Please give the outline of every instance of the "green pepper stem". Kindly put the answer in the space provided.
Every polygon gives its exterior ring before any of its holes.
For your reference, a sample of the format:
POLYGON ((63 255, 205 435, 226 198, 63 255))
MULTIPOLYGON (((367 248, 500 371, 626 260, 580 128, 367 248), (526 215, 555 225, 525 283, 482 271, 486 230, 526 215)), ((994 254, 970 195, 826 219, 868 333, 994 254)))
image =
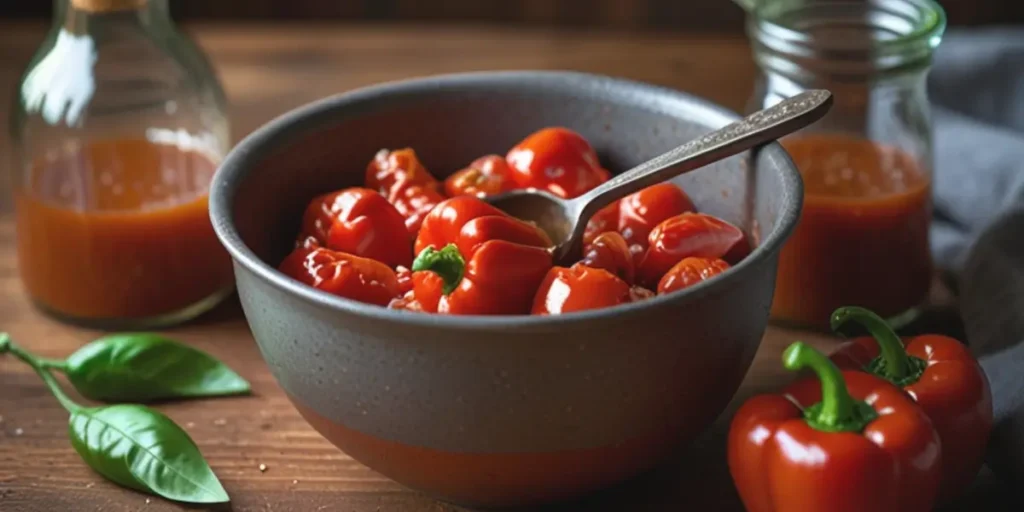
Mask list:
POLYGON ((850 321, 854 321, 862 325, 868 330, 879 346, 881 362, 885 364, 876 364, 874 369, 883 377, 893 382, 901 383, 909 378, 915 379, 921 375, 913 375, 919 365, 909 357, 901 340, 885 320, 870 310, 860 307, 851 306, 837 309, 831 316, 830 324, 833 331, 838 331, 845 324, 850 321))
POLYGON ((64 362, 40 358, 23 349, 12 341, 6 333, 0 334, 0 353, 9 352, 33 368, 42 379, 58 401, 70 414, 82 408, 67 396, 57 381, 49 371, 47 367, 64 367, 64 362))
POLYGON ((441 277, 444 282, 443 294, 448 295, 456 289, 464 276, 466 262, 455 244, 449 244, 439 251, 430 246, 426 248, 417 256, 412 265, 411 270, 416 271, 432 271, 441 277))
POLYGON ((783 363, 786 370, 797 371, 808 368, 815 372, 821 384, 822 401, 804 410, 805 418, 812 427, 819 430, 833 432, 860 432, 877 417, 877 413, 867 404, 852 397, 841 372, 837 366, 821 353, 805 343, 798 341, 789 346, 783 354, 783 363))

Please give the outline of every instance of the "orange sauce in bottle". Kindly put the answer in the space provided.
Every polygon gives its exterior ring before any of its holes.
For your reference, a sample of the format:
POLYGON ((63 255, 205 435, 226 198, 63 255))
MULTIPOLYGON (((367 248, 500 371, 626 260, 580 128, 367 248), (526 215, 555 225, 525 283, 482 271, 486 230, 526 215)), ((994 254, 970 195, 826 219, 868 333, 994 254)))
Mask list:
POLYGON ((216 239, 207 211, 207 190, 217 164, 199 152, 170 144, 159 144, 142 139, 121 139, 93 143, 75 151, 38 160, 25 172, 15 196, 19 266, 23 283, 32 299, 43 308, 65 319, 89 323, 124 322, 142 326, 173 323, 207 309, 230 291, 232 284, 231 261, 216 239))
POLYGON ((928 295, 932 272, 928 232, 931 215, 931 184, 929 176, 910 155, 898 149, 861 138, 837 135, 801 135, 781 141, 803 176, 805 191, 803 211, 796 230, 781 252, 772 312, 773 318, 807 326, 827 328, 831 312, 842 306, 855 305, 871 309, 884 316, 901 314, 922 304, 928 295))

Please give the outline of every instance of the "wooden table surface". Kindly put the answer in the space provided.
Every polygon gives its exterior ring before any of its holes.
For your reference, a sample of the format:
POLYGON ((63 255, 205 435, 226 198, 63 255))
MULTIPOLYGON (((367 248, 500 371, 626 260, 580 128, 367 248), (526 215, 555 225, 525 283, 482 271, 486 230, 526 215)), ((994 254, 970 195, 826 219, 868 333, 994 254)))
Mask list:
MULTIPOLYGON (((488 27, 205 25, 188 27, 211 57, 228 91, 236 139, 292 107, 324 96, 381 81, 457 71, 496 69, 568 69, 622 76, 688 91, 739 110, 749 94, 755 71, 744 39, 708 36, 641 36, 613 33, 513 31, 488 27)), ((233 511, 385 511, 408 512, 460 510, 411 492, 362 466, 333 447, 303 422, 274 382, 250 336, 236 298, 208 316, 167 333, 218 356, 252 382, 254 396, 161 405, 161 409, 184 427, 198 444, 232 498, 233 511)), ((0 511, 70 510, 78 511, 181 510, 180 506, 114 486, 88 470, 67 442, 67 415, 29 368, 9 357, 0 357, 0 511)), ((613 511, 741 510, 724 463, 723 427, 731 415, 728 411, 686 455, 654 473, 577 503, 558 506, 550 510, 613 511)), ((25 298, 17 274, 6 170, 0 224, 0 327, 21 344, 48 357, 64 357, 99 333, 58 324, 33 308, 25 298)), ((799 338, 821 347, 833 346, 835 339, 771 326, 733 407, 753 393, 773 390, 789 378, 777 362, 783 346, 799 338)), ((8 98, 21 70, 43 36, 43 26, 0 24, 0 96, 8 98)), ((969 498, 950 510, 997 510, 1003 491, 993 478, 983 476, 969 498)))

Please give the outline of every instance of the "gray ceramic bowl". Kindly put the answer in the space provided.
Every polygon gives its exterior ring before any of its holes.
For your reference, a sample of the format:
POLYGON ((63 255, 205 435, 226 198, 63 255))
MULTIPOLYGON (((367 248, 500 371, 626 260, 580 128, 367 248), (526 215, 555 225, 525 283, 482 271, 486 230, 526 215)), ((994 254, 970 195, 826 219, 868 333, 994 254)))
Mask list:
POLYGON ((705 429, 730 401, 750 365, 765 328, 773 292, 778 252, 798 218, 802 195, 801 180, 785 152, 777 144, 702 169, 677 179, 701 209, 744 227, 757 247, 749 257, 721 276, 682 292, 613 308, 549 317, 453 317, 400 312, 335 297, 295 282, 274 270, 297 236, 303 206, 318 193, 362 183, 366 165, 378 149, 412 146, 435 174, 444 175, 487 153, 502 153, 532 131, 548 125, 565 125, 587 136, 610 171, 622 170, 737 118, 734 113, 684 93, 611 78, 573 73, 505 72, 447 76, 384 84, 321 100, 276 119, 238 144, 215 177, 209 203, 216 232, 234 259, 237 288, 251 330, 274 376, 310 425, 354 458, 400 483, 456 503, 490 506, 512 506, 566 499, 621 481, 653 466, 705 429))

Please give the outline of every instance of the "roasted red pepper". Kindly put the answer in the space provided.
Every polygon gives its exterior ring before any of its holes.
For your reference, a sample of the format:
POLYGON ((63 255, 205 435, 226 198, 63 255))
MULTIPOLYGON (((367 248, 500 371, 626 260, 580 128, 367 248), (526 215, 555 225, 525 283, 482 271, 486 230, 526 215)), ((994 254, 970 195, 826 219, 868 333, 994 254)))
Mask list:
POLYGON ((963 493, 973 482, 981 468, 993 423, 993 404, 988 380, 983 370, 963 344, 953 338, 937 335, 923 335, 901 340, 882 318, 870 311, 859 307, 843 307, 834 312, 831 318, 832 328, 837 331, 849 321, 857 322, 869 330, 872 336, 856 338, 840 347, 830 358, 841 368, 862 370, 883 378, 903 388, 922 408, 931 419, 942 441, 943 461, 942 499, 949 499, 963 493))
POLYGON ((608 173, 601 167, 596 153, 587 140, 579 134, 566 128, 553 127, 540 130, 530 135, 510 150, 506 157, 511 173, 512 178, 520 188, 535 188, 547 191, 560 197, 569 198, 577 197, 606 180, 608 173))
POLYGON ((308 205, 303 218, 303 237, 312 236, 329 249, 380 261, 390 266, 409 265, 412 260, 412 241, 405 229, 404 217, 385 198, 375 191, 364 188, 350 188, 317 197, 308 205))
POLYGON ((606 270, 621 279, 628 284, 633 285, 635 274, 635 267, 632 254, 626 242, 618 232, 607 232, 599 235, 585 248, 581 263, 592 268, 598 268, 606 270))
POLYGON ((641 259, 637 272, 638 282, 648 287, 655 288, 663 276, 674 266, 683 259, 688 257, 721 258, 729 262, 735 262, 744 257, 749 250, 744 233, 735 226, 719 218, 706 214, 689 212, 669 218, 658 224, 648 237, 649 247, 641 259))
POLYGON ((413 290, 413 274, 410 268, 403 266, 398 266, 395 270, 396 277, 398 281, 400 293, 405 294, 413 290))
POLYGON ((426 216, 440 203, 444 200, 444 196, 438 192, 433 187, 419 185, 405 186, 406 182, 402 181, 395 185, 388 200, 405 219, 405 226, 409 235, 416 236, 426 216))
POLYGON ((378 261, 320 247, 316 241, 311 238, 305 241, 288 256, 278 268, 281 272, 305 284, 332 294, 366 303, 386 306, 401 293, 399 283, 394 271, 386 265, 378 261))
POLYGON ((376 190, 386 197, 390 197, 397 184, 402 183, 404 187, 421 186, 438 191, 440 184, 421 163, 413 149, 409 148, 394 150, 382 150, 378 152, 368 166, 366 173, 366 187, 376 190))
POLYGON ((887 381, 860 371, 842 372, 827 358, 809 346, 799 342, 790 346, 783 355, 784 366, 793 372, 808 367, 816 372, 818 379, 802 379, 787 389, 785 395, 763 395, 752 398, 739 409, 731 424, 728 441, 728 464, 741 498, 748 512, 929 512, 934 505, 941 474, 941 444, 930 420, 911 398, 887 381))
POLYGON ((666 182, 651 186, 625 197, 621 200, 617 225, 618 230, 629 245, 637 244, 646 249, 648 242, 648 237, 653 229, 659 224, 665 220, 683 213, 695 211, 695 207, 690 199, 681 188, 671 183, 666 182))
POLYGON ((469 167, 456 172, 445 180, 445 191, 449 196, 474 195, 479 197, 495 195, 512 190, 516 186, 513 181, 505 158, 497 155, 489 155, 480 158, 471 163, 469 167))
POLYGON ((722 259, 710 258, 689 257, 683 259, 669 270, 660 280, 657 290, 658 294, 663 294, 687 288, 722 273, 730 268, 729 264, 722 259))
POLYGON ((425 216, 439 203, 445 199, 441 191, 441 185, 420 162, 414 150, 407 148, 391 151, 382 149, 369 164, 366 173, 366 187, 380 191, 405 219, 406 230, 410 236, 415 237, 425 216))
POLYGON ((583 237, 584 246, 589 245, 598 235, 608 232, 615 232, 617 227, 619 212, 620 201, 616 201, 606 207, 601 209, 589 219, 583 237))
POLYGON ((613 306, 631 301, 630 286, 625 282, 606 270, 590 267, 577 263, 570 268, 560 267, 552 267, 538 289, 533 303, 532 314, 539 315, 552 315, 613 306))
POLYGON ((424 311, 460 315, 512 315, 529 313, 535 292, 552 265, 551 253, 546 249, 500 240, 490 240, 478 245, 466 261, 455 244, 448 245, 439 251, 430 246, 419 255, 413 265, 414 294, 424 311))

